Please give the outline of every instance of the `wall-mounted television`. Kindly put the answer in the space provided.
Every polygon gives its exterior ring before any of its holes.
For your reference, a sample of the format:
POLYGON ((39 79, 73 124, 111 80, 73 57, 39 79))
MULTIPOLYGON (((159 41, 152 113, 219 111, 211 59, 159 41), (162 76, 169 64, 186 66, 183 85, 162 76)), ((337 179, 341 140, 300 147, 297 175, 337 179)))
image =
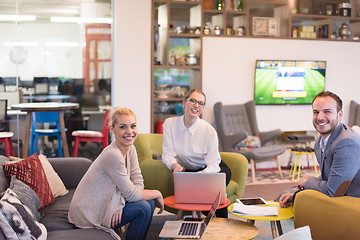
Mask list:
POLYGON ((296 104, 311 104, 314 97, 325 88, 325 83, 326 61, 304 60, 256 60, 255 73, 254 100, 257 105, 296 104))

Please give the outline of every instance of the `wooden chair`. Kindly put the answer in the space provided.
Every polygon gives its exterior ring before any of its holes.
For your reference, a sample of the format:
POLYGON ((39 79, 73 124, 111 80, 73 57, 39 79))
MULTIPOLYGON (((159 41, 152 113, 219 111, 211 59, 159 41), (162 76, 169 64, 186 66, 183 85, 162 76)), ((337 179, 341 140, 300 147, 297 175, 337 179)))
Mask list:
POLYGON ((110 114, 111 110, 107 110, 104 115, 103 120, 103 125, 102 130, 101 132, 88 130, 80 130, 74 131, 73 130, 72 135, 75 139, 74 147, 72 157, 77 157, 79 142, 102 142, 102 144, 103 150, 107 145, 108 147, 108 137, 110 128, 109 124, 110 118, 110 114))

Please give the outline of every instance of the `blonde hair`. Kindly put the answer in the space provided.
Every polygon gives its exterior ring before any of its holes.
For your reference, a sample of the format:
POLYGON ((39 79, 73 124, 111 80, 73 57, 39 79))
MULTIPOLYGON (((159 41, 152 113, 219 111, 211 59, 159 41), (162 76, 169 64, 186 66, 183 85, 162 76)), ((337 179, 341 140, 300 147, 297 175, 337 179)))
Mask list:
POLYGON ((195 92, 202 94, 204 97, 206 103, 206 96, 204 92, 198 89, 192 89, 190 90, 186 93, 184 97, 184 101, 187 101, 188 98, 190 98, 191 94, 195 92))
POLYGON ((132 116, 136 119, 136 117, 134 113, 131 109, 124 107, 119 106, 117 107, 116 107, 111 111, 109 125, 111 126, 109 127, 114 127, 114 126, 116 123, 117 116, 121 115, 132 116))

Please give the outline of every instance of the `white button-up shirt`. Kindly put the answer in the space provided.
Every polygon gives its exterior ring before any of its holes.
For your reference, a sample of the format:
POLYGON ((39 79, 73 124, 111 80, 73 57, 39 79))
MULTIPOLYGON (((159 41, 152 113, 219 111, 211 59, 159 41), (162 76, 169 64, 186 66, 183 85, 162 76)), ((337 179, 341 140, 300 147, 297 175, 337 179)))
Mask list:
POLYGON ((177 162, 186 169, 193 170, 204 168, 204 172, 219 172, 220 168, 219 165, 221 161, 218 145, 218 138, 215 129, 207 122, 199 118, 196 121, 189 129, 185 127, 183 116, 179 117, 168 118, 164 123, 163 128, 164 133, 163 150, 162 160, 167 167, 171 170, 171 165, 177 162))

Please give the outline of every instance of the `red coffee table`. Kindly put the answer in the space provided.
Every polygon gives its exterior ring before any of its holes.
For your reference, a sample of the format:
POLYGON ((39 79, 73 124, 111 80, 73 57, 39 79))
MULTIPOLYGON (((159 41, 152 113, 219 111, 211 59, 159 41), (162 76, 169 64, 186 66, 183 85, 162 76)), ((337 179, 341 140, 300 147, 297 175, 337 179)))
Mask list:
MULTIPOLYGON (((164 204, 169 207, 174 209, 178 209, 179 210, 176 217, 176 221, 182 219, 182 215, 183 211, 192 211, 192 217, 200 217, 201 215, 201 211, 209 211, 212 205, 213 204, 183 204, 175 203, 175 199, 174 195, 173 195, 164 199, 164 204)), ((224 208, 228 206, 230 203, 230 201, 227 197, 226 200, 225 204, 219 204, 218 209, 224 208)))

